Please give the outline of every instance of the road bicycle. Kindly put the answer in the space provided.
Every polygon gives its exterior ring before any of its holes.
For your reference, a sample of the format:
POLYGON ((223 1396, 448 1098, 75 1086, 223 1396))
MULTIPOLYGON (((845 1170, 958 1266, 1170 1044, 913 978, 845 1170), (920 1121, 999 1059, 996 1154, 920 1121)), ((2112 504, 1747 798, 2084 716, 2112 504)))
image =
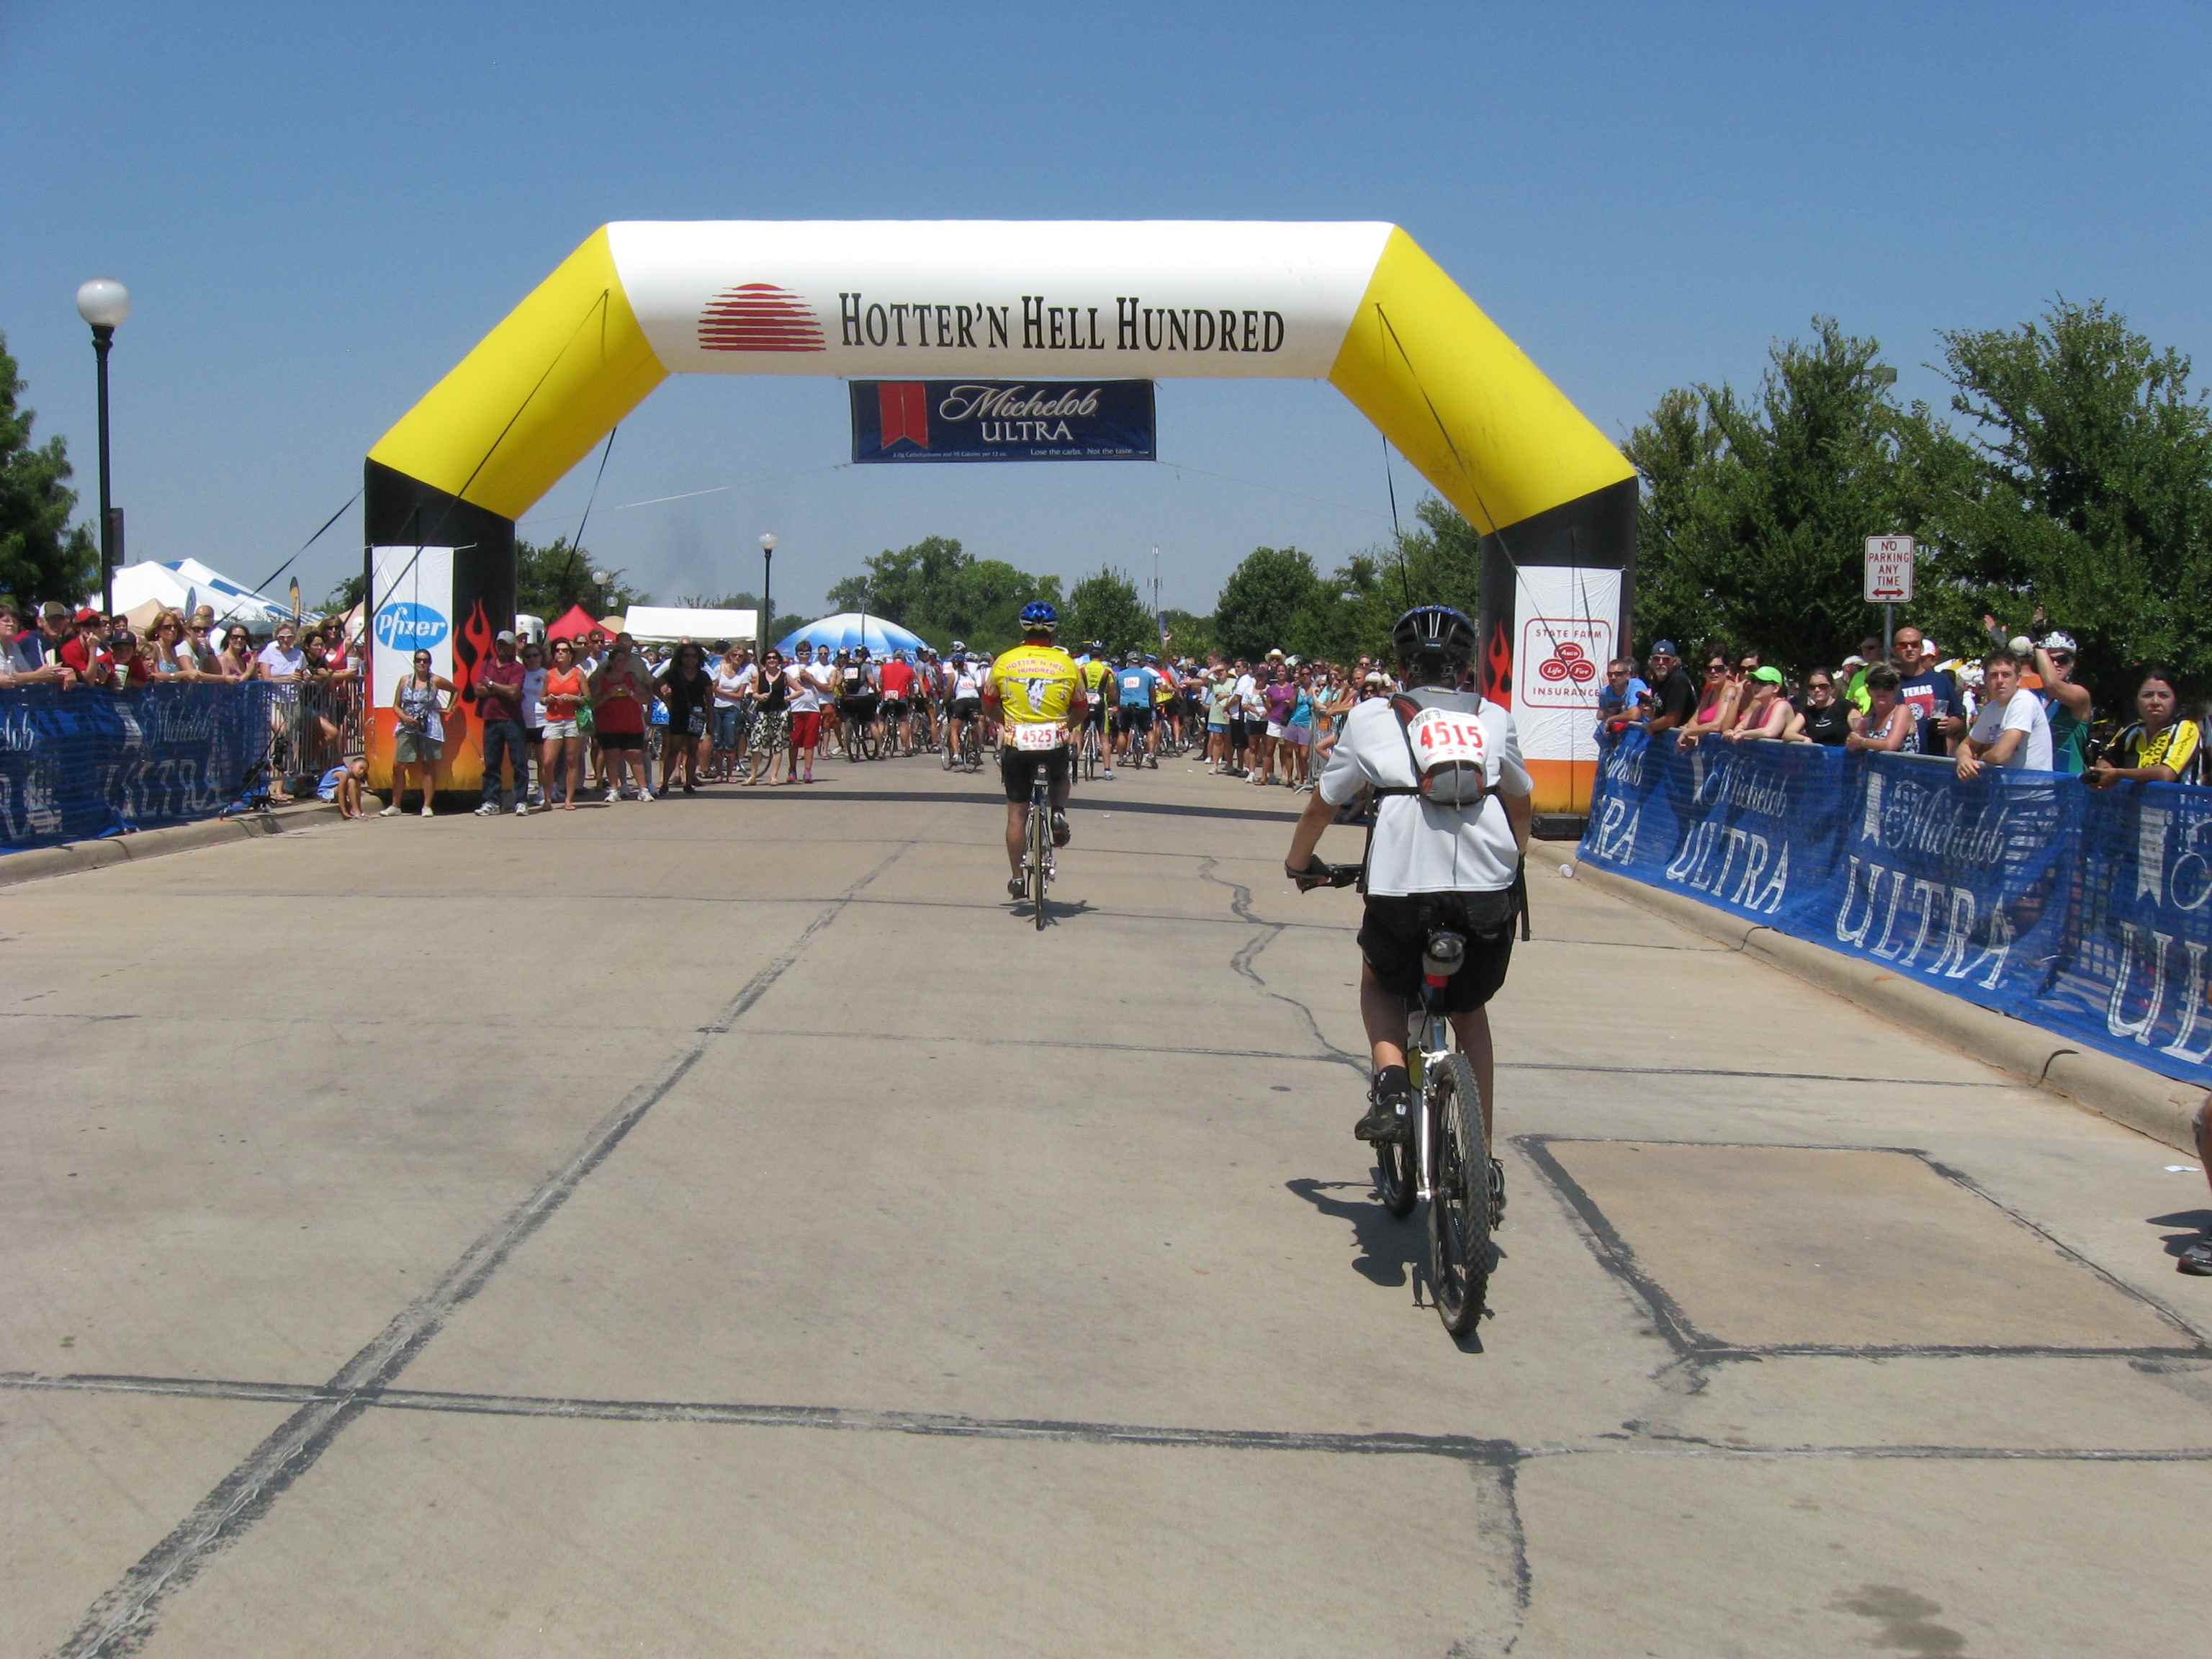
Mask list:
POLYGON ((1086 722, 1082 730, 1080 757, 1082 781, 1094 781, 1099 769, 1101 753, 1101 740, 1099 728, 1086 722))
MULTIPOLYGON (((1442 993, 1465 961, 1466 939, 1453 930, 1431 929, 1424 947, 1422 988, 1408 1002, 1407 1062, 1414 1098, 1411 1137, 1376 1146, 1378 1198, 1395 1218, 1408 1215, 1417 1200, 1425 1203, 1431 1297, 1445 1329, 1456 1338, 1474 1329, 1481 1316, 1494 1257, 1491 1234, 1503 1219, 1503 1166, 1492 1158, 1489 1127, 1470 1061, 1453 1044, 1442 993)), ((1358 881, 1362 866, 1316 864, 1299 884, 1302 890, 1350 887, 1358 881)))
POLYGON ((1018 724, 1012 728, 1018 750, 1030 766, 1030 787, 1022 879, 1033 910, 1034 927, 1040 932, 1046 927, 1045 891, 1055 876, 1052 836, 1049 766, 1050 754, 1063 746, 1066 738, 1060 726, 1045 724, 1018 724))
POLYGON ((953 723, 948 716, 943 763, 945 769, 950 771, 957 765, 963 766, 970 772, 979 770, 981 765, 980 717, 973 717, 958 722, 960 731, 957 749, 953 748, 951 729, 953 723))

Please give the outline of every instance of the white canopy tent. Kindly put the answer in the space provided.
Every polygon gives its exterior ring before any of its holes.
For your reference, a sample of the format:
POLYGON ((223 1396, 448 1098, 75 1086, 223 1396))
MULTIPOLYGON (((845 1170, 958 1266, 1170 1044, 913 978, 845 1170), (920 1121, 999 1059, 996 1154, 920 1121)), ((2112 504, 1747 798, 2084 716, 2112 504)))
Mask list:
POLYGON ((277 621, 293 616, 289 602, 258 593, 194 559, 162 562, 144 562, 117 568, 112 576, 112 586, 115 610, 128 612, 150 601, 187 613, 198 605, 212 606, 218 626, 239 622, 259 632, 273 628, 277 621))
POLYGON ((623 618, 625 628, 640 642, 674 643, 685 638, 708 646, 719 640, 750 642, 756 637, 759 615, 754 610, 695 608, 632 605, 623 618))

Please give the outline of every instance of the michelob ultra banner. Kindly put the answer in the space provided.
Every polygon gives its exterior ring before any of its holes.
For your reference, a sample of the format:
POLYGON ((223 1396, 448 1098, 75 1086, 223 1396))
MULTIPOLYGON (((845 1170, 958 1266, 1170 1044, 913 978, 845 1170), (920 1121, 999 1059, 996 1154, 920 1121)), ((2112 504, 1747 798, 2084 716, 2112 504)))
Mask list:
POLYGON ((1633 729, 1607 741, 1580 855, 1589 862, 1896 973, 2201 1088, 2212 1083, 2212 788, 2135 782, 2094 792, 2072 775, 1991 768, 1965 781, 1945 758, 1859 754, 1802 743, 1701 741, 1689 747, 1633 729))
POLYGON ((1057 382, 854 381, 850 387, 854 460, 857 463, 957 462, 1006 460, 1146 460, 1157 458, 1154 387, 1150 381, 1057 382))

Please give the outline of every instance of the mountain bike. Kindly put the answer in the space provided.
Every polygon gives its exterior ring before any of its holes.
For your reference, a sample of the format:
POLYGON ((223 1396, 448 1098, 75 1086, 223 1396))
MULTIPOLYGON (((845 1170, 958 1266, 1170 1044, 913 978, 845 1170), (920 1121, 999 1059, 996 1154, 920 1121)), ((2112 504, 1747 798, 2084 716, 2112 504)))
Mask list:
MULTIPOLYGON (((1408 1139, 1376 1145, 1378 1198, 1393 1217, 1406 1217, 1418 1200, 1425 1201, 1431 1295, 1443 1325, 1455 1338, 1473 1330, 1481 1316, 1493 1260, 1492 1233, 1503 1218, 1503 1167, 1492 1158, 1489 1127, 1470 1061, 1454 1047, 1441 993, 1464 963, 1466 939, 1457 933, 1437 928, 1430 933, 1424 951, 1422 988, 1408 1002, 1407 1067, 1414 1094, 1413 1134, 1408 1139)), ((1301 889, 1350 887, 1358 881, 1361 866, 1316 864, 1301 889)))

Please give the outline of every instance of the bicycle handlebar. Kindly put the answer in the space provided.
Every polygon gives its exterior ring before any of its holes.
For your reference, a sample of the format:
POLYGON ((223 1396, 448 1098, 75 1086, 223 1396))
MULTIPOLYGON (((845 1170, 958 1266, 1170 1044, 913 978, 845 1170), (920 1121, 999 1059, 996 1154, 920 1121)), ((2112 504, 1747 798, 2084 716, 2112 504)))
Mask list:
POLYGON ((1323 887, 1339 889, 1352 886, 1358 882, 1362 870, 1360 865, 1333 865, 1316 860, 1310 861, 1304 872, 1293 878, 1301 891, 1311 891, 1323 887))

